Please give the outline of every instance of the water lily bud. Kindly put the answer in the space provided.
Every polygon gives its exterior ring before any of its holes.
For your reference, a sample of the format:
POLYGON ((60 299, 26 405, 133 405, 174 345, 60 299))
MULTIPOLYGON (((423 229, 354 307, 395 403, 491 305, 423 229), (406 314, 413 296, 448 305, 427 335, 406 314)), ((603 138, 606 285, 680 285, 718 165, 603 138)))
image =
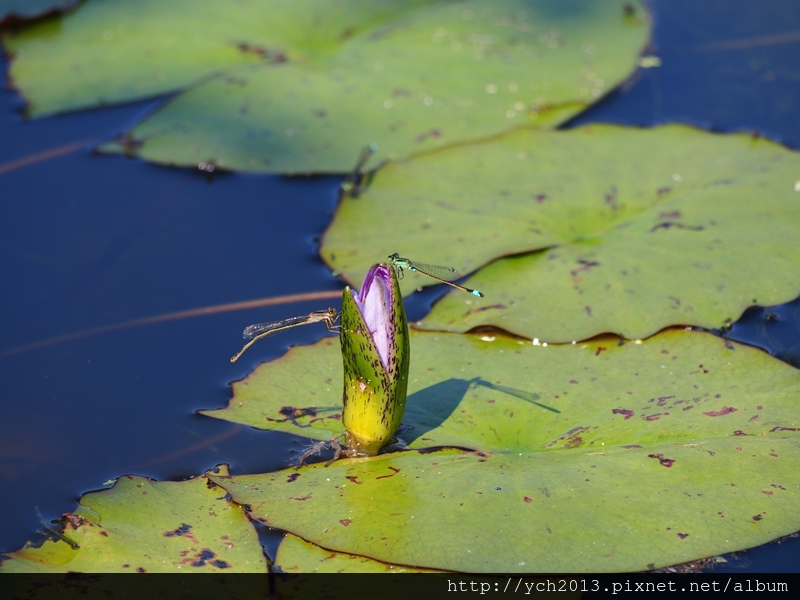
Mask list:
POLYGON ((410 358, 408 327, 395 270, 385 264, 377 264, 372 266, 366 275, 360 293, 346 287, 343 294, 340 337, 344 369, 344 383, 342 420, 347 433, 347 442, 349 449, 359 454, 374 455, 389 441, 401 424, 405 406, 410 358))

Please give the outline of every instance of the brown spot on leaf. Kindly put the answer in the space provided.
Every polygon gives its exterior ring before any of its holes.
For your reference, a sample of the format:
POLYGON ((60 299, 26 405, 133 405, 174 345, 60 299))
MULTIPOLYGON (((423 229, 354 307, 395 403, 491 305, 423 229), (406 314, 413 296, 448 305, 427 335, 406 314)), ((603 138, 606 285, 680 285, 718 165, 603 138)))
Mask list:
POLYGON ((525 503, 531 503, 532 501, 533 500, 529 497, 527 496, 523 496, 525 497, 523 498, 525 503))
POLYGON ((429 138, 438 139, 442 137, 442 132, 438 129, 434 128, 420 134, 415 138, 416 143, 423 142, 429 138))
POLYGON ((291 497, 288 499, 300 501, 305 501, 312 498, 312 494, 308 494, 308 495, 301 497, 291 497))
POLYGON ((351 523, 352 522, 351 519, 342 519, 338 521, 345 527, 349 526, 351 523))
POLYGON ((217 555, 212 550, 205 548, 199 552, 192 558, 185 559, 180 562, 183 564, 190 564, 194 567, 202 567, 209 564, 218 568, 223 569, 230 567, 229 563, 223 560, 216 558, 217 555))
POLYGON ((384 475, 376 477, 376 479, 380 479, 392 477, 396 475, 396 474, 400 472, 400 470, 401 469, 389 466, 388 467, 389 470, 393 471, 393 473, 388 475, 384 475))
POLYGON ((616 201, 618 193, 618 188, 613 184, 610 190, 604 194, 604 202, 609 205, 612 210, 618 210, 619 206, 616 201))
POLYGON ((208 561, 213 559, 217 555, 209 549, 205 548, 196 554, 194 558, 186 560, 180 562, 185 563, 191 561, 191 565, 197 567, 204 566, 208 561))
POLYGON ((77 515, 70 513, 65 513, 61 515, 64 522, 64 526, 65 530, 70 529, 77 530, 79 527, 87 525, 91 526, 93 524, 85 519, 77 515))
POLYGON ((722 409, 718 411, 703 412, 703 414, 707 416, 714 417, 723 416, 737 411, 736 407, 722 407, 722 409))
POLYGON ((563 435, 548 443, 546 447, 555 447, 559 442, 563 442, 563 447, 566 449, 570 449, 578 447, 583 444, 583 440, 580 434, 587 432, 591 429, 585 426, 579 426, 571 429, 563 435))
POLYGON ((621 409, 612 409, 612 414, 619 414, 624 415, 625 420, 630 419, 634 414, 634 412, 628 409, 623 409, 619 408, 621 409))
POLYGON ((669 229, 673 227, 680 229, 688 230, 693 231, 702 231, 706 228, 701 225, 689 225, 681 223, 670 221, 666 221, 657 224, 651 228, 651 232, 655 231, 659 229, 669 229))
POLYGON ((679 538, 680 539, 684 539, 690 536, 686 533, 678 533, 676 534, 679 538))
POLYGON ((664 457, 664 455, 659 453, 660 454, 651 454, 647 456, 650 458, 658 459, 661 465, 667 468, 671 468, 675 462, 675 460, 664 457))
POLYGON ((238 50, 244 54, 259 56, 264 57, 275 63, 286 62, 286 56, 282 52, 274 50, 270 50, 261 46, 253 45, 246 42, 241 42, 237 44, 238 50))
POLYGON ((580 259, 576 261, 580 266, 570 271, 573 278, 578 276, 578 274, 582 272, 587 271, 593 267, 600 266, 599 262, 584 259, 580 259))
POLYGON ((192 527, 186 523, 182 523, 177 529, 170 531, 165 532, 163 535, 166 537, 179 537, 186 536, 190 535, 192 527))

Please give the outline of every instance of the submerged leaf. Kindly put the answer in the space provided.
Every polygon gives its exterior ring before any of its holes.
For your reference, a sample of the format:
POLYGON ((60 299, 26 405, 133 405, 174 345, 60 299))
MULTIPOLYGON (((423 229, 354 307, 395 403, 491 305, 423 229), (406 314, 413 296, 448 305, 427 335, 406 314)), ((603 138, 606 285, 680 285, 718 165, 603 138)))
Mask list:
MULTIPOLYGON (((262 522, 291 532, 321 547, 399 565, 474 572, 611 571, 653 568, 758 545, 800 529, 800 477, 795 466, 800 454, 796 406, 800 391, 800 372, 760 351, 701 333, 673 329, 636 344, 605 337, 583 344, 542 347, 512 339, 412 332, 413 360, 404 423, 398 435, 415 451, 385 454, 368 459, 349 459, 268 474, 212 478, 262 522)), ((329 422, 334 422, 338 390, 331 390, 326 378, 338 381, 338 373, 318 370, 338 353, 335 342, 326 339, 311 347, 294 348, 282 359, 260 366, 250 378, 263 381, 262 397, 245 401, 236 393, 228 410, 211 414, 236 420, 247 413, 258 425, 293 398, 299 413, 330 407, 329 422), (294 374, 305 365, 308 371, 299 381, 294 374)), ((302 435, 320 422, 307 422, 293 431, 302 435)))
MULTIPOLYGON (((485 143, 458 147, 382 168, 358 199, 345 198, 323 240, 322 257, 349 280, 359 276, 376 254, 407 253, 415 259, 450 265, 464 274, 481 269, 468 283, 486 294, 482 300, 452 291, 421 324, 424 328, 462 332, 480 326, 495 326, 522 336, 553 342, 581 340, 603 332, 618 333, 629 339, 644 338, 667 326, 685 324, 714 328, 739 317, 750 304, 775 305, 800 295, 800 192, 800 155, 766 140, 744 135, 716 135, 681 126, 666 126, 647 130, 597 125, 566 131, 523 130, 485 143)), ((430 279, 408 275, 401 283, 406 288, 432 284, 430 279)))
POLYGON ((502 132, 526 124, 556 125, 579 112, 629 76, 649 35, 648 16, 639 4, 622 0, 509 0, 453 2, 440 0, 242 1, 232 4, 198 0, 88 2, 74 14, 5 38, 14 59, 11 74, 14 85, 27 97, 29 113, 38 115, 185 90, 121 139, 104 147, 106 151, 127 153, 167 164, 194 165, 204 162, 230 169, 272 172, 344 172, 351 169, 362 147, 377 143, 378 150, 372 164, 502 132))

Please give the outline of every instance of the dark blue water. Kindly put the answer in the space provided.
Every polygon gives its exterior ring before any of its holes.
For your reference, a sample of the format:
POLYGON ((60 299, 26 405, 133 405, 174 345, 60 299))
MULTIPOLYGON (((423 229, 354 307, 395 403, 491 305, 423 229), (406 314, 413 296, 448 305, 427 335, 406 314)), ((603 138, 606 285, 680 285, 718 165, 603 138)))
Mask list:
MULTIPOLYGON (((224 461, 240 473, 281 469, 298 446, 289 436, 255 431, 193 414, 196 409, 225 406, 230 395, 228 383, 247 374, 258 362, 280 356, 290 344, 312 342, 320 332, 300 329, 291 336, 265 340, 233 366, 227 360, 239 347, 242 326, 326 307, 327 300, 170 321, 69 340, 23 351, 25 346, 45 339, 148 316, 257 298, 342 289, 316 256, 317 241, 335 210, 338 179, 212 174, 163 168, 124 158, 91 154, 92 143, 110 138, 154 106, 153 102, 30 121, 22 119, 20 99, 11 90, 0 93, 0 278, 4 285, 0 315, 0 380, 3 384, 0 426, 0 550, 16 550, 40 528, 37 505, 47 521, 73 509, 80 495, 126 472, 166 479, 195 475, 224 461), (14 161, 78 143, 79 150, 18 167, 14 161)), ((793 0, 737 1, 660 0, 651 4, 656 18, 653 50, 663 61, 660 67, 641 71, 635 79, 571 123, 601 122, 641 125, 683 121, 718 131, 751 131, 800 149, 800 4, 793 0)), ((800 364, 800 302, 777 308, 753 308, 724 335, 758 345, 796 365, 800 364)), ((799 571, 800 539, 754 549, 730 560, 723 571, 799 571)), ((414 295, 409 307, 410 318, 420 318, 440 290, 414 295)))

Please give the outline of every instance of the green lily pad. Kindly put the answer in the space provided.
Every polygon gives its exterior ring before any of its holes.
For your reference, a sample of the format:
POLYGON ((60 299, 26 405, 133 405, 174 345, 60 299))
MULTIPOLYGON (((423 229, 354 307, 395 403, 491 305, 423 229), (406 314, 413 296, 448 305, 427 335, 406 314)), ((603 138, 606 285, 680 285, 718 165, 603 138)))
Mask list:
MULTIPOLYGON (((421 261, 452 266, 464 274, 480 269, 466 284, 485 292, 482 300, 459 291, 450 292, 420 325, 430 330, 465 331, 482 326, 495 326, 525 337, 563 343, 610 331, 631 339, 644 338, 667 326, 681 323, 715 329, 739 317, 750 304, 771 305, 787 302, 800 294, 800 191, 800 155, 768 141, 746 135, 716 135, 682 126, 666 126, 648 130, 595 125, 567 131, 521 130, 485 143, 457 147, 382 168, 361 197, 344 199, 323 241, 321 254, 331 267, 354 282, 369 264, 394 252, 421 261)), ((405 291, 437 282, 408 272, 401 283, 405 291)))
MULTIPOLYGON (((611 336, 576 345, 538 346, 507 338, 412 332, 412 358, 406 414, 399 436, 414 450, 302 467, 266 474, 211 478, 249 508, 253 519, 295 534, 323 548, 400 565, 470 572, 538 572, 642 570, 752 547, 800 529, 800 475, 795 467, 800 454, 796 408, 800 390, 800 372, 760 351, 699 332, 667 330, 641 343, 622 343, 611 336)), ((293 348, 283 358, 263 365, 236 386, 229 408, 206 414, 261 427, 270 426, 319 439, 336 432, 339 366, 336 340, 326 339, 311 347, 293 348), (289 406, 297 425, 286 419, 289 406)))
MULTIPOLYGON (((143 477, 127 475, 119 478, 111 489, 84 494, 77 510, 63 517, 63 539, 47 541, 40 547, 29 547, 10 553, 0 566, 0 572, 173 572, 180 571, 228 573, 237 572, 267 572, 266 561, 256 533, 242 508, 226 499, 224 491, 210 483, 205 475, 183 482, 156 482, 143 477)), ((217 474, 228 474, 225 468, 217 468, 217 474)))
POLYGON ((206 2, 203 11, 191 9, 199 4, 182 0, 166 3, 148 0, 132 4, 123 0, 95 1, 85 2, 78 10, 62 17, 35 24, 3 38, 7 51, 13 56, 9 74, 13 85, 25 97, 28 115, 37 116, 141 99, 171 93, 200 81, 216 71, 265 62, 269 58, 242 48, 263 23, 232 13, 221 3, 206 2))
POLYGON ((11 72, 12 82, 26 97, 30 114, 36 115, 131 100, 180 90, 184 92, 119 140, 102 148, 109 152, 123 152, 157 162, 180 165, 210 163, 229 169, 269 172, 343 172, 351 170, 363 146, 378 144, 374 163, 491 135, 527 124, 556 125, 575 115, 629 76, 649 35, 648 17, 640 5, 622 0, 453 2, 438 0, 368 2, 364 0, 290 2, 286 1, 224 3, 196 0, 126 2, 108 0, 88 3, 74 14, 7 37, 4 42, 14 57, 11 72))

